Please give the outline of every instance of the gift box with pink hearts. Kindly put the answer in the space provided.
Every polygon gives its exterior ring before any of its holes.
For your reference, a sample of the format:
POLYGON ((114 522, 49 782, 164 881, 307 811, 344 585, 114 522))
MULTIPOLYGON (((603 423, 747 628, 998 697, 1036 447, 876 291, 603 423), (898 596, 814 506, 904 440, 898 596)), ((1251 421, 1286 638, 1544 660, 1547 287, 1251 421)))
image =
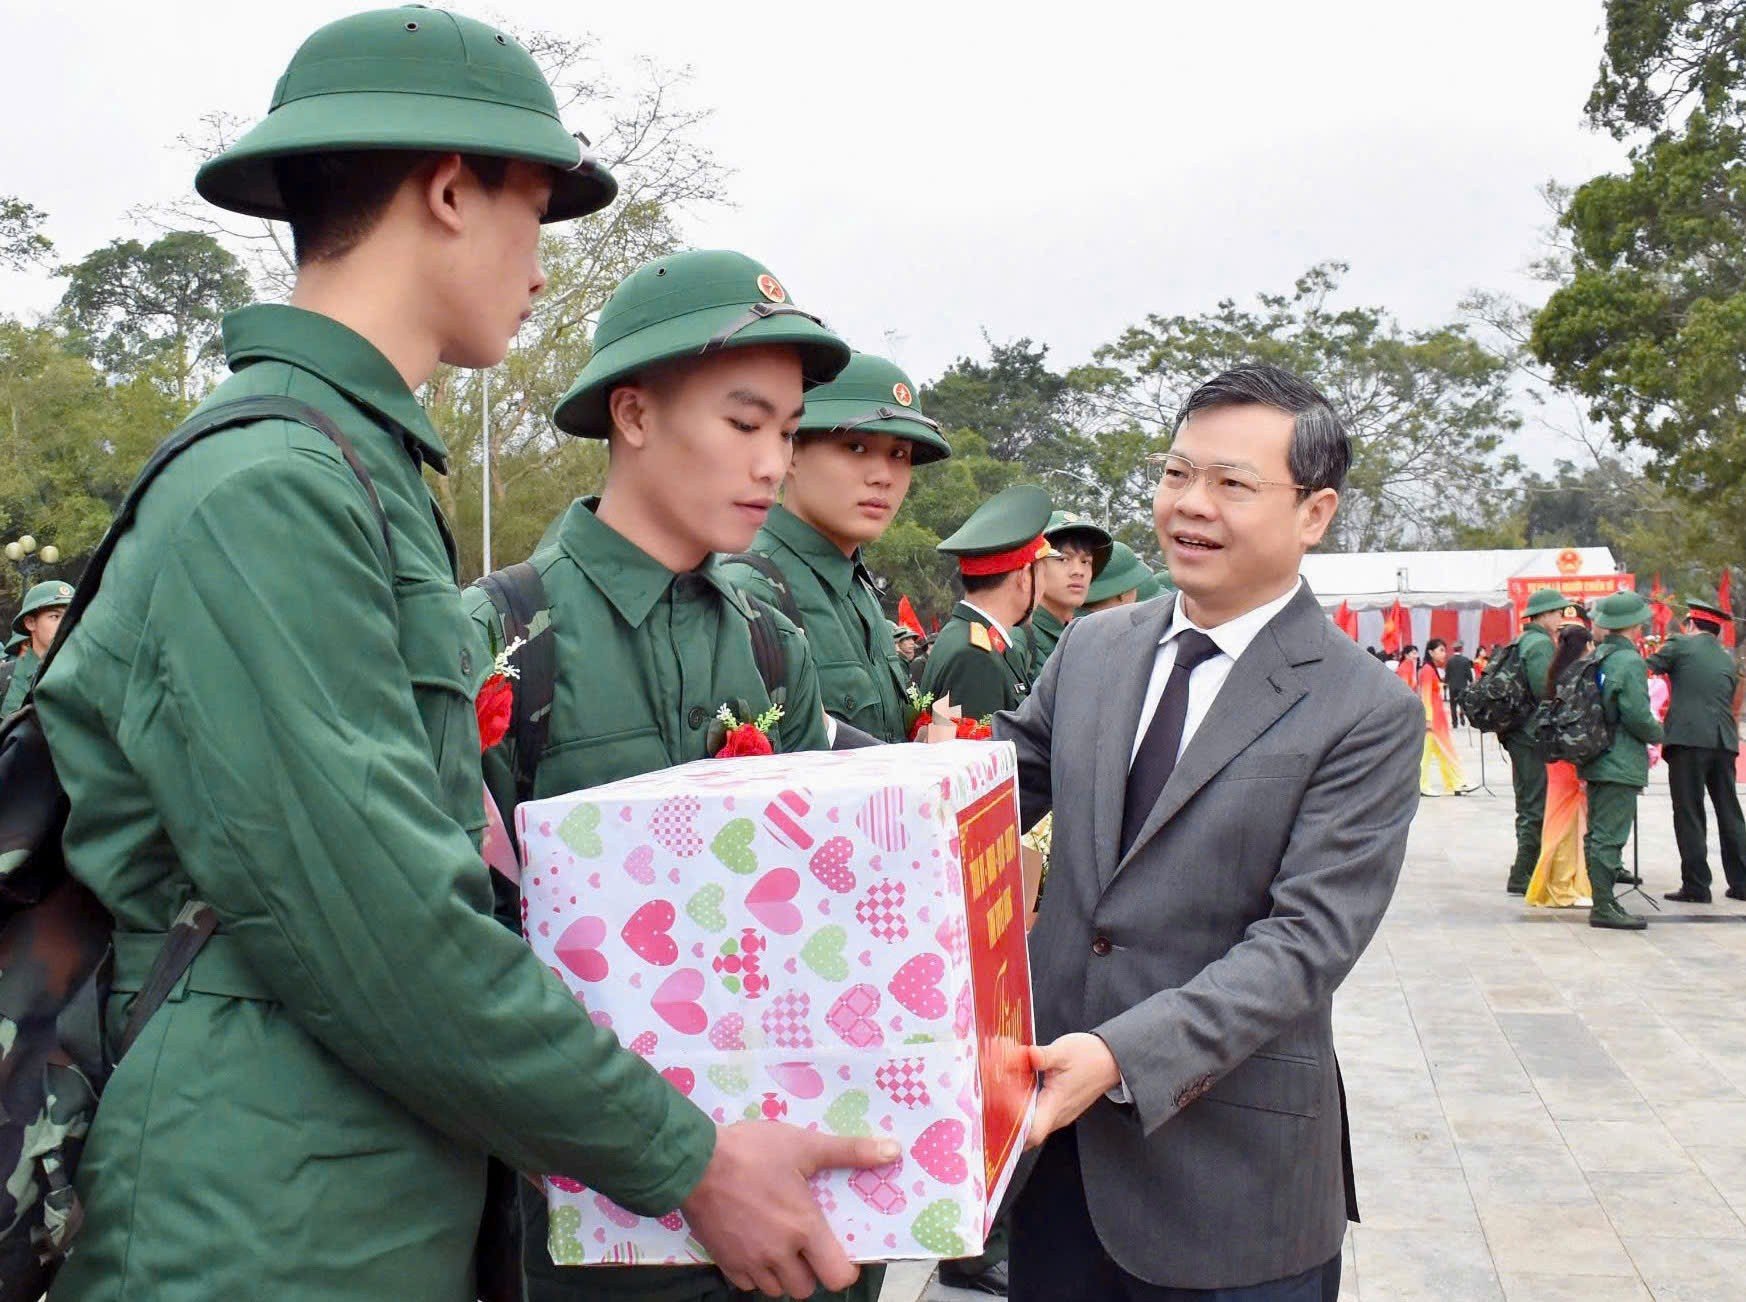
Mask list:
MULTIPOLYGON (((962 742, 703 761, 519 807, 524 930, 529 942, 598 1021, 720 1124, 767 1117, 845 1135, 889 1136, 901 1143, 901 1158, 880 1170, 820 1173, 812 1190, 850 1256, 859 1262, 977 1254, 1021 1150, 1035 1086, 1022 1045, 1033 1043, 1013 747, 1006 743, 962 742)), ((640 1218, 570 1178, 548 1178, 552 1259, 562 1264, 686 1263, 708 1260, 681 1217, 640 1218)))

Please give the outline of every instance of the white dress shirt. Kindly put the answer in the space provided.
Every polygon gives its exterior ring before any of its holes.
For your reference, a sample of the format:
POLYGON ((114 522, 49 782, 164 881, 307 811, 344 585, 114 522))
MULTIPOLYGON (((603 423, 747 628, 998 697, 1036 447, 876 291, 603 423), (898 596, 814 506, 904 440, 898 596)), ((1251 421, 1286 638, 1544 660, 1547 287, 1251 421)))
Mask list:
POLYGON ((1182 598, 1178 596, 1171 621, 1161 639, 1142 706, 1130 758, 1130 767, 1141 746, 1175 664, 1179 633, 1192 629, 1204 633, 1220 650, 1199 664, 1191 677, 1179 757, 1206 716, 1235 663, 1264 627, 1295 597, 1302 586, 1301 576, 1285 594, 1211 629, 1200 628, 1186 615, 1182 598))
POLYGON ((982 618, 1000 637, 1009 647, 1014 639, 1010 631, 999 621, 979 606, 965 598, 960 598, 962 603, 982 618))

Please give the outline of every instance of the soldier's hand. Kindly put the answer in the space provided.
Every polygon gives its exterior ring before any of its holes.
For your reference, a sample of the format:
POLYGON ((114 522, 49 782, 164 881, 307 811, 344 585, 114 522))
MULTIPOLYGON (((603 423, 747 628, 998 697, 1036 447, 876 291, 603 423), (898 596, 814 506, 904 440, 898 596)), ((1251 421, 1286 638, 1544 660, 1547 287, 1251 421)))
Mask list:
POLYGON ((902 1151, 894 1141, 837 1137, 773 1122, 742 1122, 719 1129, 714 1154, 699 1184, 680 1206, 693 1233, 736 1289, 760 1291, 768 1296, 809 1297, 818 1286, 833 1291, 849 1288, 859 1274, 827 1225, 808 1187, 808 1177, 822 1169, 878 1167, 896 1161, 902 1151))

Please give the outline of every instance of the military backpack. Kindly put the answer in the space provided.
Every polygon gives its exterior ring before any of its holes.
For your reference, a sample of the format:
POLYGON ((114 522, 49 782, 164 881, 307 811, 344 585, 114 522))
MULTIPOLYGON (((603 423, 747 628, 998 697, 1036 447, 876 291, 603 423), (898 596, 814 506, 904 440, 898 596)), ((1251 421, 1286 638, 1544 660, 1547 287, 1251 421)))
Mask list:
MULTIPOLYGON (((33 691, 22 707, 0 722, 0 1302, 39 1302, 84 1218, 73 1177, 100 1095, 116 1063, 185 974, 219 920, 211 905, 191 900, 176 918, 118 1037, 111 1042, 105 1016, 113 971, 112 919, 98 899, 69 873, 61 848, 70 805, 36 714, 33 691)), ((220 430, 264 419, 289 419, 316 429, 333 441, 364 488, 386 541, 388 524, 367 472, 346 437, 316 409, 288 397, 267 395, 218 404, 185 422, 149 457, 95 551, 36 677, 39 684, 94 596, 117 542, 130 526, 146 489, 171 460, 194 443, 220 430)))
POLYGON ((1475 679, 1460 695, 1460 707, 1472 726, 1502 736, 1519 730, 1534 717, 1536 697, 1528 681, 1519 646, 1512 644, 1503 650, 1482 675, 1475 679))
POLYGON ((1570 762, 1580 767, 1600 757, 1612 746, 1617 722, 1608 718, 1603 695, 1603 664, 1611 648, 1603 648, 1584 656, 1561 670, 1546 700, 1542 702, 1536 717, 1538 738, 1549 760, 1570 762))

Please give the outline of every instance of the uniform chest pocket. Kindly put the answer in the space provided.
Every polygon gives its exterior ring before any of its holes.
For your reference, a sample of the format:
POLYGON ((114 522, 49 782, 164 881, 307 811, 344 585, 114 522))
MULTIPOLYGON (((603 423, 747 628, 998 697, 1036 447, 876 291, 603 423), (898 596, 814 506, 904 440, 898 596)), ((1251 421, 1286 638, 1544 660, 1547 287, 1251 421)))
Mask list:
POLYGON ((870 731, 878 731, 880 723, 879 710, 881 698, 868 667, 859 661, 820 662, 818 669, 821 697, 828 713, 870 731))

